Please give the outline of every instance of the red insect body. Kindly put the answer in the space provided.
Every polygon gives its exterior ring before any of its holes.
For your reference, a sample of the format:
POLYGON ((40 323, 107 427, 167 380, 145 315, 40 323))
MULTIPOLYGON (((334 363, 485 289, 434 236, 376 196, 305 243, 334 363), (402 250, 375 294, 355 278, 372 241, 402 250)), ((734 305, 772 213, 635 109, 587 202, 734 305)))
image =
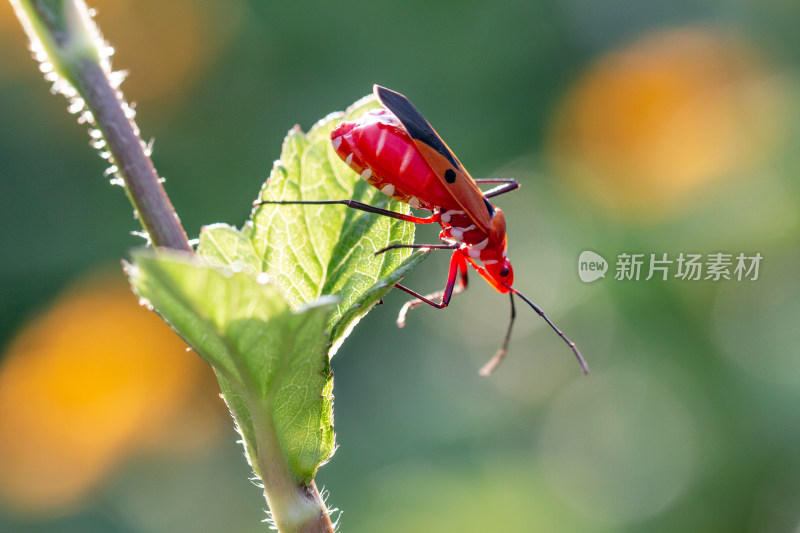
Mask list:
POLYGON ((443 188, 438 178, 419 152, 397 118, 389 110, 377 109, 368 112, 355 122, 343 122, 335 127, 330 136, 336 152, 347 164, 367 181, 389 196, 406 203, 417 209, 434 210, 437 206, 449 209, 459 209, 449 192, 443 188))
POLYGON ((339 157, 343 160, 364 179, 390 197, 408 204, 415 208, 434 212, 431 222, 437 222, 443 227, 440 236, 444 241, 454 241, 462 244, 455 252, 461 254, 491 286, 502 293, 508 292, 513 282, 513 273, 511 265, 506 256, 505 220, 501 210, 493 206, 492 226, 483 229, 466 213, 421 154, 397 118, 388 110, 371 110, 354 122, 341 122, 331 133, 332 143, 339 157))
POLYGON ((365 180, 388 196, 408 204, 413 208, 432 211, 432 215, 426 218, 390 211, 351 200, 260 201, 256 204, 342 204, 355 209, 417 223, 439 223, 442 228, 440 233, 441 245, 393 245, 376 252, 381 253, 393 248, 444 248, 453 250, 446 288, 432 295, 423 296, 398 283, 394 286, 416 297, 403 307, 397 322, 402 326, 407 311, 424 302, 440 309, 447 306, 452 295, 466 288, 467 265, 471 265, 493 288, 502 293, 510 293, 511 318, 501 349, 480 371, 484 375, 491 373, 506 353, 515 316, 514 295, 518 296, 539 314, 573 351, 584 372, 588 371, 586 364, 576 347, 550 320, 539 307, 513 287, 513 271, 507 256, 506 222, 502 211, 491 204, 489 198, 515 189, 520 185, 513 179, 473 180, 444 142, 420 113, 403 95, 376 85, 375 94, 385 109, 371 110, 355 121, 340 123, 331 132, 331 143, 339 157, 365 180), (498 188, 483 193, 476 183, 502 183, 498 188))

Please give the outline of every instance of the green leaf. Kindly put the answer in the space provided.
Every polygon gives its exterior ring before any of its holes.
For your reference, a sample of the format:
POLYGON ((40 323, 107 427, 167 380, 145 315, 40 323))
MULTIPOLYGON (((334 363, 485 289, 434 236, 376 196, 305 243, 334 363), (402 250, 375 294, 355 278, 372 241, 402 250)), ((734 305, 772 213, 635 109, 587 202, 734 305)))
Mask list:
POLYGON ((161 315, 203 358, 210 362, 221 377, 221 387, 237 420, 253 465, 259 474, 257 456, 263 452, 256 436, 257 428, 275 434, 295 479, 306 482, 312 479, 316 469, 332 455, 334 447, 332 420, 332 379, 328 364, 328 337, 326 326, 334 301, 329 298, 293 311, 275 287, 267 282, 267 278, 215 267, 197 258, 174 252, 139 250, 133 253, 133 267, 128 268, 129 280, 140 297, 146 299, 161 315))
MULTIPOLYGON (((293 307, 299 306, 326 294, 338 294, 341 300, 332 312, 329 324, 332 346, 336 348, 359 319, 373 306, 412 268, 425 257, 426 253, 394 250, 375 257, 375 250, 397 243, 411 244, 414 238, 414 225, 392 218, 363 212, 340 205, 263 205, 255 209, 250 234, 256 252, 262 259, 262 269, 273 277, 293 307)), ((371 96, 359 101, 343 113, 335 113, 316 123, 305 136, 297 127, 290 131, 284 142, 282 152, 260 194, 262 200, 322 200, 351 199, 400 213, 409 213, 408 205, 390 199, 364 181, 337 156, 330 142, 330 132, 340 120, 353 120, 378 105, 371 96)))
MULTIPOLYGON (((240 230, 220 223, 202 228, 196 257, 174 252, 145 250, 135 252, 128 273, 133 286, 216 371, 220 387, 240 431, 250 463, 262 480, 273 512, 287 500, 282 496, 298 482, 307 484, 334 450, 332 378, 328 360, 358 320, 428 253, 397 250, 375 256, 375 251, 391 244, 412 244, 415 226, 405 222, 340 206, 267 205, 253 209, 252 218, 240 230)), ((391 200, 362 180, 334 152, 328 135, 338 120, 354 119, 377 105, 372 97, 360 101, 343 113, 332 114, 313 126, 308 135, 295 128, 290 131, 260 198, 285 200, 348 199, 407 214, 408 206, 391 200)), ((282 516, 298 516, 297 509, 288 509, 282 516)))
POLYGON ((244 230, 240 231, 233 227, 223 224, 215 224, 202 228, 198 246, 199 254, 212 265, 229 267, 233 270, 256 274, 262 272, 262 260, 256 253, 251 239, 244 230))

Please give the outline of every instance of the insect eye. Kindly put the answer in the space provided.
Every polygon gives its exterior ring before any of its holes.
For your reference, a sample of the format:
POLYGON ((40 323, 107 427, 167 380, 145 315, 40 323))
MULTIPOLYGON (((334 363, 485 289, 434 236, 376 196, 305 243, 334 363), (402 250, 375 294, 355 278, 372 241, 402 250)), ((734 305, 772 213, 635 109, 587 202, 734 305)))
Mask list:
POLYGON ((505 277, 509 275, 509 268, 508 266, 504 266, 499 273, 499 274, 501 277, 505 277))

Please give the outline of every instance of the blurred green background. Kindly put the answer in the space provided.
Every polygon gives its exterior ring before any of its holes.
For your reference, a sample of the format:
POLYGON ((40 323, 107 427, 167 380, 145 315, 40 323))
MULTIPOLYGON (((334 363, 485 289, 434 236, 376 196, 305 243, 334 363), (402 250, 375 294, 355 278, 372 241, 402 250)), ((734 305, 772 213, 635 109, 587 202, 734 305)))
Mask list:
MULTIPOLYGON (((520 309, 510 355, 492 378, 480 378, 476 371, 498 346, 508 318, 507 301, 479 279, 445 311, 416 310, 403 331, 393 323, 405 296, 393 293, 359 325, 334 359, 338 452, 318 475, 347 532, 799 532, 800 528, 800 354, 796 340, 800 308, 800 188, 799 3, 787 1, 515 1, 310 2, 109 0, 96 2, 99 25, 115 48, 114 66, 131 72, 122 89, 137 105, 144 138, 155 138, 154 159, 190 237, 208 222, 243 223, 288 129, 297 123, 306 129, 329 112, 344 108, 379 83, 406 94, 430 120, 474 176, 518 177, 522 190, 497 199, 507 216, 517 287, 544 308, 581 348, 593 372, 584 378, 565 346, 530 309, 520 309), (614 261, 619 253, 762 254, 758 280, 614 280, 614 261), (611 262, 606 278, 587 284, 578 279, 578 255, 588 249, 611 262)), ((66 113, 64 99, 50 95, 8 4, 1 4, 0 141, 2 260, 0 264, 0 532, 129 532, 264 531, 264 502, 250 475, 210 371, 136 302, 125 286, 118 261, 142 242, 125 195, 102 176, 106 165, 88 145, 87 129, 66 113)), ((406 282, 423 291, 443 286, 448 256, 431 256, 406 282)), ((417 242, 436 242, 435 229, 419 228, 417 242)))

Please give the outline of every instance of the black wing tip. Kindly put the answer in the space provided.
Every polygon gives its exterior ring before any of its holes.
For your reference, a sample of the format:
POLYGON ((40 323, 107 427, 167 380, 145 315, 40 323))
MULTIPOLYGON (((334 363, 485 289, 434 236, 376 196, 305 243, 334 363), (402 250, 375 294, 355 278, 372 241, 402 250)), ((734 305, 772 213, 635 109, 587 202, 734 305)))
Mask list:
POLYGON ((448 149, 443 141, 418 109, 402 94, 375 84, 373 89, 380 104, 394 114, 400 121, 411 138, 423 142, 444 156, 456 168, 462 171, 462 167, 455 157, 448 149))
POLYGON ((398 92, 382 86, 378 84, 373 84, 373 93, 382 105, 390 109, 397 106, 397 101, 404 101, 410 103, 406 97, 398 92))
POLYGON ((390 93, 395 92, 388 89, 378 84, 373 84, 373 93, 379 102, 383 103, 383 96, 390 93))

